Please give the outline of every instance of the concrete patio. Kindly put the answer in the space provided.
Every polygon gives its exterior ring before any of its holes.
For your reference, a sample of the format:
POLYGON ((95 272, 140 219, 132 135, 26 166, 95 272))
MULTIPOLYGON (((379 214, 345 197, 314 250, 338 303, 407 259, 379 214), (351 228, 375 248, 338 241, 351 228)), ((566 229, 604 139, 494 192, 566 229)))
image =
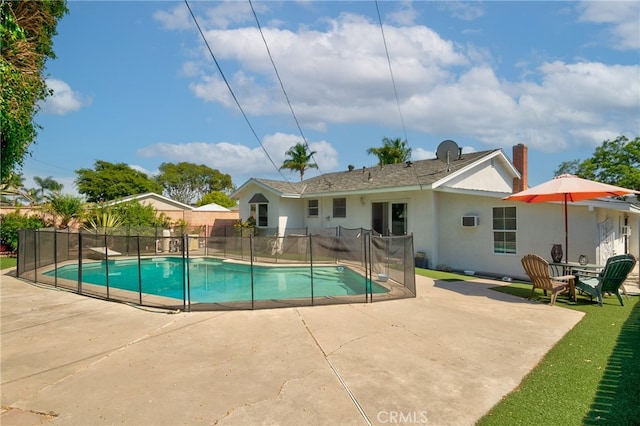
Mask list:
POLYGON ((403 424, 472 425, 520 382, 558 340, 583 317, 579 312, 528 301, 488 290, 499 282, 479 279, 472 282, 443 282, 417 276, 418 297, 413 299, 364 304, 231 312, 168 313, 99 300, 29 284, 13 277, 13 271, 4 270, 1 278, 1 425, 99 425, 118 424, 141 425, 330 425, 403 424))

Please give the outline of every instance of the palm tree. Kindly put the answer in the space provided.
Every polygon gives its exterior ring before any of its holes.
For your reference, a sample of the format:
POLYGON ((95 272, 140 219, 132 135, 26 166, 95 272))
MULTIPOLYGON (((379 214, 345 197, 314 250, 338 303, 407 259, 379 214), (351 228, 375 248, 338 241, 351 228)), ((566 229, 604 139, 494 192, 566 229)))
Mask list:
POLYGON ((408 145, 406 140, 401 140, 400 138, 392 139, 385 137, 383 139, 383 146, 379 148, 369 148, 367 151, 368 154, 373 154, 378 157, 380 165, 407 162, 411 156, 411 149, 408 145))
POLYGON ((2 179, 2 183, 0 183, 0 200, 3 202, 9 202, 9 197, 13 197, 11 203, 15 206, 19 206, 19 200, 25 200, 30 204, 34 201, 29 192, 25 189, 24 184, 25 179, 21 173, 16 173, 12 172, 6 177, 2 179))
POLYGON ((41 192, 41 199, 45 199, 45 189, 53 193, 61 191, 63 189, 63 185, 54 180, 51 176, 43 178, 36 176, 33 179, 38 186, 41 192))
POLYGON ((288 169, 298 171, 300 174, 300 180, 303 181, 304 170, 313 168, 318 169, 317 163, 311 163, 312 156, 317 152, 314 151, 308 152, 306 144, 299 143, 292 147, 285 153, 288 157, 283 163, 279 170, 288 169))

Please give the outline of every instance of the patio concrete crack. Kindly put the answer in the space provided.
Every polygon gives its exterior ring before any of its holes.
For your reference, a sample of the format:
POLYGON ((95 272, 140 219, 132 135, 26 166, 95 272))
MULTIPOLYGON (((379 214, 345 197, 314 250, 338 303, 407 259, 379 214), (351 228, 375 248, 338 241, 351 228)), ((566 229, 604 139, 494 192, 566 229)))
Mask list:
POLYGON ((215 420, 212 424, 215 426, 221 421, 225 419, 230 418, 235 412, 244 407, 250 407, 269 401, 279 398, 284 392, 285 387, 290 383, 294 381, 301 380, 312 375, 316 370, 311 370, 306 373, 294 378, 284 379, 280 385, 276 393, 271 397, 265 398, 251 402, 246 403, 241 406, 235 406, 227 410, 226 414, 218 419, 215 420))
MULTIPOLYGON (((11 408, 17 408, 22 409, 22 405, 32 398, 40 393, 50 389, 66 380, 92 368, 92 367, 118 353, 132 346, 154 337, 160 336, 164 334, 163 330, 177 322, 181 318, 175 318, 170 321, 160 326, 129 342, 114 349, 90 356, 67 364, 42 371, 20 378, 5 383, 14 382, 55 370, 59 368, 63 367, 92 358, 96 356, 101 356, 98 359, 86 365, 80 367, 69 374, 37 390, 31 394, 19 400, 12 404, 11 408)), ((178 328, 179 329, 188 327, 192 325, 211 320, 211 318, 207 318, 200 321, 194 322, 178 328)))
POLYGON ((355 396, 350 389, 347 384, 343 379, 338 371, 331 362, 327 354, 317 340, 304 319, 300 313, 299 309, 296 309, 296 312, 302 323, 306 331, 309 335, 318 349, 321 353, 325 361, 329 366, 338 380, 345 390, 352 401, 363 418, 367 425, 372 426, 372 423, 364 411, 362 407, 355 396))

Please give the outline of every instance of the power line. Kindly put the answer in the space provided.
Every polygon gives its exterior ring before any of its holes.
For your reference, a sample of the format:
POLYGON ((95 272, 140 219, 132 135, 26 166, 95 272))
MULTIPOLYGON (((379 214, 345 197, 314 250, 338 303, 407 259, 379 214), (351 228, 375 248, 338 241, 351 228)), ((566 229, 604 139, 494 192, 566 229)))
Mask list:
MULTIPOLYGON (((248 1, 250 5, 259 31, 265 46, 266 50, 283 93, 297 127, 303 140, 305 146, 311 154, 311 149, 308 144, 306 137, 304 135, 297 117, 294 111, 288 95, 285 89, 281 78, 273 58, 269 47, 265 37, 257 15, 254 8, 251 0, 248 1)), ((316 163, 316 165, 323 179, 327 182, 327 180, 321 170, 312 154, 311 157, 316 163)))
MULTIPOLYGON (((394 93, 402 127, 405 138, 408 144, 408 140, 405 123, 403 117, 400 104, 397 90, 394 76, 391 64, 390 57, 387 44, 380 12, 378 4, 378 0, 375 0, 376 9, 377 13, 384 46, 388 65, 391 77, 394 93)), ((414 167, 414 175, 419 186, 422 190, 422 185, 414 167)))
POLYGON ((384 32, 383 25, 377 0, 375 2, 378 18, 382 36, 383 42, 385 48, 386 56, 391 77, 394 92, 403 131, 405 136, 405 140, 408 140, 404 121, 401 109, 397 90, 394 76, 392 68, 388 49, 386 39, 384 32))
POLYGON ((184 1, 196 26, 220 74, 236 104, 243 116, 248 126, 269 160, 276 170, 285 181, 291 184, 294 189, 294 193, 298 191, 292 183, 284 176, 279 168, 275 163, 262 143, 255 130, 248 118, 248 117, 232 89, 214 54, 187 0, 184 1))

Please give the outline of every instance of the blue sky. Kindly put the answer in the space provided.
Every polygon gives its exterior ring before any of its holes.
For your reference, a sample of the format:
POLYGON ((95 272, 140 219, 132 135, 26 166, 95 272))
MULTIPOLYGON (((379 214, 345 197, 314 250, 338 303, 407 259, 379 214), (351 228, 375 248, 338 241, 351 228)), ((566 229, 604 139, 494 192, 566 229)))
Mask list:
MULTIPOLYGON (((551 179, 560 162, 590 157, 601 142, 622 135, 633 138, 640 135, 640 2, 504 2, 441 2, 345 1, 189 1, 223 74, 248 119, 243 117, 202 39, 184 1, 68 1, 69 12, 59 23, 54 45, 57 58, 46 63, 47 84, 55 93, 43 105, 35 120, 42 127, 22 170, 28 188, 34 176, 51 177, 64 185, 64 192, 74 193, 75 169, 93 168, 96 160, 127 164, 152 176, 162 162, 203 164, 231 175, 237 187, 253 176, 298 181, 297 174, 278 170, 289 147, 306 139, 321 173, 375 165, 378 158, 365 152, 368 148, 381 146, 383 137, 407 139, 414 160, 433 158, 439 142, 451 138, 467 152, 502 148, 510 158, 514 144, 523 143, 529 147, 529 186, 551 179), (291 105, 290 109, 267 53, 267 45, 291 105), (258 29, 251 5, 257 16, 266 44, 258 29), (384 39, 380 27, 377 9, 383 21, 384 39)), ((305 178, 319 173, 311 169, 305 178)))

